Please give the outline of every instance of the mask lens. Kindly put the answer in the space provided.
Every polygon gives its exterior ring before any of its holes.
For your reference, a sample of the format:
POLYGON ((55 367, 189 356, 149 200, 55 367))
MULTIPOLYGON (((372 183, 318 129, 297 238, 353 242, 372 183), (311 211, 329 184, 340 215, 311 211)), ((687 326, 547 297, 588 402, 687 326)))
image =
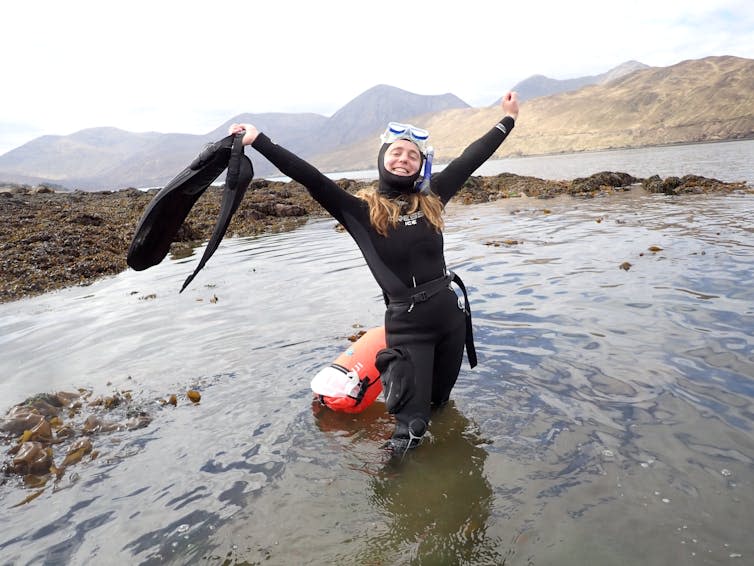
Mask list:
POLYGON ((408 127, 406 125, 394 122, 388 123, 388 129, 389 133, 395 135, 399 135, 403 134, 407 131, 408 127))
POLYGON ((420 141, 426 141, 429 136, 429 131, 420 128, 412 127, 410 129, 410 133, 412 137, 420 141))

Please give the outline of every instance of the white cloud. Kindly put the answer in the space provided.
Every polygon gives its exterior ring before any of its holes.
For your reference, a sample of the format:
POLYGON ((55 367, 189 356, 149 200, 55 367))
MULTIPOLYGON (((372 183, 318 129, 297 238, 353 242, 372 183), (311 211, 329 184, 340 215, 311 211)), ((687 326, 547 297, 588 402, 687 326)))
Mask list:
POLYGON ((754 58, 754 9, 746 1, 640 0, 627 4, 600 1, 493 3, 481 0, 421 2, 293 1, 262 2, 227 0, 221 4, 193 1, 137 1, 115 4, 102 1, 46 1, 9 3, 3 8, 4 32, 0 36, 0 48, 4 54, 2 103, 0 107, 0 154, 43 134, 68 134, 86 127, 115 126, 126 130, 205 133, 239 112, 316 112, 329 115, 371 86, 384 83, 422 94, 454 93, 473 105, 489 104, 516 83, 533 74, 565 78, 601 73, 631 58, 653 66, 667 66, 685 59, 726 54, 754 58))

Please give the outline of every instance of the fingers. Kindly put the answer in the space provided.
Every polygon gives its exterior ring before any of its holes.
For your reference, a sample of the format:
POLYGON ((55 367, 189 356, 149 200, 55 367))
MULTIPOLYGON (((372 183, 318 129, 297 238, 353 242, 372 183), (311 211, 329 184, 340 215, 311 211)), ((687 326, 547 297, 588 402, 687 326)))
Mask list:
POLYGON ((228 133, 232 135, 235 134, 245 131, 246 129, 245 125, 243 124, 234 123, 229 126, 228 133))
POLYGON ((506 115, 511 116, 515 120, 517 119, 519 111, 518 94, 514 91, 510 91, 503 96, 501 105, 504 112, 506 112, 506 115))
POLYGON ((229 126, 228 131, 229 135, 235 135, 240 133, 244 133, 243 139, 242 141, 244 145, 249 145, 253 143, 259 134, 259 132, 256 127, 251 124, 244 124, 234 123, 229 126))

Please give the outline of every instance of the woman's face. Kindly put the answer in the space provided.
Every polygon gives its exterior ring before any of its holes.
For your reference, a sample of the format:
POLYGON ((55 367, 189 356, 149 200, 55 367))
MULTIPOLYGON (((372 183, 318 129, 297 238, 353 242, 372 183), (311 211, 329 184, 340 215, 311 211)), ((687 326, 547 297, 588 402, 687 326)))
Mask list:
POLYGON ((408 140, 397 140, 390 145, 384 155, 384 166, 387 171, 395 175, 402 176, 411 176, 418 172, 421 166, 421 162, 422 158, 418 148, 414 143, 408 140))

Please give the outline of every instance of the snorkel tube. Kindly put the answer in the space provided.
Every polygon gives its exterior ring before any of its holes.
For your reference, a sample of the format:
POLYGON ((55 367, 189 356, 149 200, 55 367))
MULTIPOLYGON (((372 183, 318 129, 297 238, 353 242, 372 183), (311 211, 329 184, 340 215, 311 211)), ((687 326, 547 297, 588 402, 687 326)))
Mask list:
POLYGON ((421 180, 417 182, 415 191, 419 193, 426 194, 430 192, 430 181, 433 157, 434 153, 433 147, 429 146, 426 151, 426 155, 424 167, 424 174, 421 180))

